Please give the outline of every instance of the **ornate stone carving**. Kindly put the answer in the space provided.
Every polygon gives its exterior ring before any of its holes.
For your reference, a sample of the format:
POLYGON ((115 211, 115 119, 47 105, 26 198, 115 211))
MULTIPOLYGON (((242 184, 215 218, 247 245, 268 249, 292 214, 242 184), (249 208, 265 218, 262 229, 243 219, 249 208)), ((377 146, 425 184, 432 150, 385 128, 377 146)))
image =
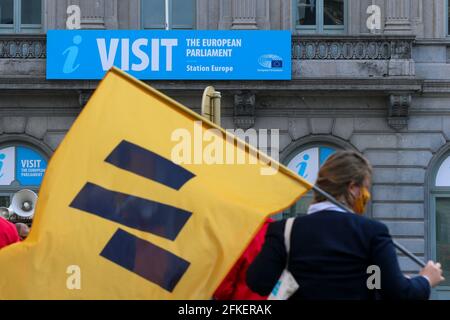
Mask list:
POLYGON ((234 112, 234 123, 237 128, 244 129, 246 130, 254 126, 255 122, 256 97, 251 91, 244 91, 246 92, 241 92, 235 95, 234 112))
POLYGON ((374 36, 370 37, 343 37, 339 38, 335 37, 313 37, 309 38, 304 36, 293 36, 292 44, 293 48, 292 53, 292 58, 300 60, 379 60, 402 59, 412 59, 412 49, 414 38, 402 38, 394 39, 383 37, 374 36))
POLYGON ((385 34, 403 34, 412 32, 410 19, 411 13, 411 0, 387 0, 385 34))
POLYGON ((45 36, 31 36, 9 35, 0 35, 0 59, 46 59, 46 43, 45 36))
POLYGON ((257 29, 256 12, 256 0, 232 0, 232 15, 233 13, 232 29, 257 29))
POLYGON ((412 48, 413 44, 412 42, 404 41, 392 41, 391 44, 391 59, 411 59, 412 57, 412 48))
POLYGON ((412 98, 411 94, 391 94, 389 100, 388 124, 395 130, 400 130, 404 128, 408 125, 409 115, 409 108, 412 102, 412 98))

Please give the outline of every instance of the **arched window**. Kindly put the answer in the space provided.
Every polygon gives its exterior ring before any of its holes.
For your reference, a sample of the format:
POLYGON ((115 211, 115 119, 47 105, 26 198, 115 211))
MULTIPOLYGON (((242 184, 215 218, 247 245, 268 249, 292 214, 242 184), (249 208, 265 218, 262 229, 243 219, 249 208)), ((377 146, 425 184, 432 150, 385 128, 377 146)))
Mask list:
POLYGON ((25 144, 16 144, 12 145, 0 145, 0 207, 10 207, 12 196, 17 192, 24 189, 28 189, 38 193, 41 185, 44 174, 47 168, 47 157, 37 149, 25 144))
MULTIPOLYGON (((441 262, 445 274, 450 274, 450 155, 447 154, 438 166, 438 169, 435 173, 431 188, 431 201, 430 228, 431 226, 430 239, 432 252, 432 259, 441 262)), ((445 297, 450 299, 450 277, 447 276, 445 282, 438 288, 437 292, 440 298, 445 297)))
MULTIPOLYGON (((324 143, 313 143, 311 144, 307 144, 295 150, 288 155, 285 162, 288 168, 297 173, 306 180, 314 185, 316 181, 320 167, 324 164, 327 159, 338 150, 342 150, 342 148, 332 144, 324 143)), ((309 206, 313 199, 313 192, 309 192, 297 203, 283 214, 283 218, 293 217, 306 214, 309 206)))

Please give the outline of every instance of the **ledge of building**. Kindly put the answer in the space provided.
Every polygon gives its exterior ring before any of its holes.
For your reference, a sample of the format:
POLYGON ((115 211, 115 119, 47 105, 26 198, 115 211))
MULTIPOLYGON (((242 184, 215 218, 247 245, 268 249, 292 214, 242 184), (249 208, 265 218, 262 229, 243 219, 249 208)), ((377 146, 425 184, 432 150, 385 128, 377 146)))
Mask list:
POLYGON ((433 45, 431 46, 440 45, 450 45, 450 37, 445 37, 447 38, 418 38, 416 39, 414 44, 417 45, 433 45))
POLYGON ((450 80, 424 80, 423 84, 423 88, 422 92, 425 94, 450 94, 450 80))
MULTIPOLYGON (((318 78, 296 79, 288 81, 144 81, 148 84, 159 90, 170 91, 193 91, 202 90, 208 86, 214 85, 217 90, 228 91, 240 91, 244 90, 293 92, 291 91, 306 92, 315 92, 319 91, 326 92, 340 92, 347 91, 356 92, 361 91, 366 92, 378 92, 378 93, 398 91, 413 92, 421 92, 424 80, 398 77, 400 78, 365 78, 361 79, 349 78, 336 78, 330 79, 318 78)), ((99 81, 85 81, 47 80, 43 78, 15 77, 0 78, 0 93, 12 92, 20 90, 24 92, 41 90, 45 91, 78 90, 93 90, 98 86, 99 81)))

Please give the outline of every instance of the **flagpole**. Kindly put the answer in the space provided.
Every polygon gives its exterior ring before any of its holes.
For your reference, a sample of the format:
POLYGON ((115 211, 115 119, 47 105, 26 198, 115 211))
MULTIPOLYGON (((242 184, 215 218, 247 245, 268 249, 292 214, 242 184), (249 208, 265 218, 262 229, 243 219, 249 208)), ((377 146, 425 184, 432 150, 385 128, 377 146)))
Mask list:
POLYGON ((170 7, 169 0, 165 0, 165 29, 168 30, 170 29, 169 22, 170 16, 169 18, 170 11, 170 7))
MULTIPOLYGON (((393 240, 393 243, 396 248, 405 255, 411 259, 419 265, 419 266, 424 267, 426 266, 425 262, 412 253, 406 248, 402 245, 396 241, 393 240)), ((314 185, 313 190, 316 192, 320 194, 326 198, 331 202, 343 210, 347 212, 354 213, 354 212, 345 206, 345 205, 338 201, 331 195, 326 192, 320 188, 314 185)))

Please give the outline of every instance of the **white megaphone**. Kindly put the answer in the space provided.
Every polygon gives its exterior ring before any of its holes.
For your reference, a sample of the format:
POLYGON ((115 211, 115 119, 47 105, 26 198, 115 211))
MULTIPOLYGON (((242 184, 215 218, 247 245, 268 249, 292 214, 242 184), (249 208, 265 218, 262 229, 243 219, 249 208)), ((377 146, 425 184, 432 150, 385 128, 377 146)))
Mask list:
POLYGON ((0 208, 0 217, 4 217, 3 218, 8 220, 12 214, 12 210, 11 208, 1 207, 0 208))
POLYGON ((13 195, 11 206, 8 210, 13 213, 22 218, 29 219, 33 218, 38 197, 37 194, 30 190, 22 190, 13 195))

